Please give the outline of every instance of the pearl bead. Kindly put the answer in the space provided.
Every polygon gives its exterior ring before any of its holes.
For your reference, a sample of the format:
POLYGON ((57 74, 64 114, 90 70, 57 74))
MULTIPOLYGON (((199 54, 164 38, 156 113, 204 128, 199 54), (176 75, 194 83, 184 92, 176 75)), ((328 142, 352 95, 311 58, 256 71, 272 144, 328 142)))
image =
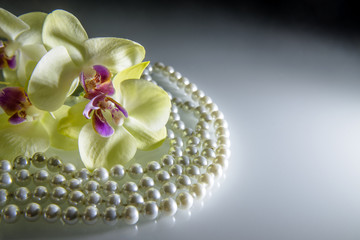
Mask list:
POLYGON ((153 71, 153 69, 152 65, 148 65, 145 70, 146 70, 150 73, 154 72, 153 71))
POLYGON ((176 121, 180 120, 180 115, 178 113, 172 112, 171 111, 169 118, 171 121, 176 121))
POLYGON ((191 166, 187 167, 186 171, 188 175, 192 177, 200 175, 200 170, 197 166, 193 165, 189 165, 191 166))
POLYGON ((0 206, 3 206, 7 203, 8 199, 8 191, 5 189, 0 189, 0 206))
POLYGON ((163 170, 160 170, 160 171, 156 173, 155 177, 157 181, 161 182, 165 182, 169 180, 170 180, 170 175, 167 171, 163 170))
MULTIPOLYGON (((208 111, 209 112, 219 111, 218 110, 218 106, 214 103, 209 103, 205 105, 205 107, 208 111)), ((215 116, 214 118, 216 118, 215 116)))
POLYGON ((28 169, 30 166, 30 162, 26 157, 22 156, 19 156, 15 158, 14 163, 14 169, 28 169))
POLYGON ((206 105, 212 103, 212 101, 210 97, 208 96, 204 96, 200 98, 199 102, 200 104, 205 106, 206 105))
POLYGON ((144 195, 146 200, 150 200, 155 201, 159 200, 161 197, 160 191, 157 189, 152 187, 147 190, 146 191, 144 195))
POLYGON ((152 201, 149 201, 145 203, 144 208, 144 214, 145 218, 149 219, 150 220, 156 219, 158 215, 158 212, 159 210, 157 205, 156 202, 152 201))
POLYGON ((125 193, 130 193, 139 191, 138 190, 138 186, 133 182, 128 182, 124 183, 122 187, 122 191, 125 193))
POLYGON ((172 100, 172 104, 173 102, 172 107, 177 110, 175 111, 178 112, 178 106, 181 106, 182 104, 182 100, 178 97, 174 97, 172 100))
POLYGON ((22 169, 18 171, 15 174, 16 178, 15 176, 15 182, 20 186, 24 186, 29 184, 31 180, 31 176, 29 171, 26 169, 22 169))
POLYGON ((212 121, 213 119, 211 115, 207 113, 201 113, 200 117, 200 121, 203 121, 208 123, 212 121))
MULTIPOLYGON (((171 107, 171 112, 174 113, 178 113, 178 107, 174 104, 172 104, 171 107)), ((176 98, 175 97, 172 101, 172 102, 176 102, 176 98)))
POLYGON ((82 169, 78 171, 74 174, 75 176, 73 177, 77 178, 82 181, 86 181, 90 178, 90 174, 89 170, 88 170, 85 168, 82 169))
POLYGON ((161 62, 156 62, 154 65, 153 70, 159 72, 157 71, 161 70, 165 68, 165 65, 161 62))
POLYGON ((188 166, 190 163, 190 158, 187 156, 182 156, 177 158, 177 163, 183 166, 188 166))
POLYGON ((44 154, 42 153, 36 153, 32 156, 31 160, 32 164, 36 167, 38 168, 42 168, 45 167, 46 163, 46 158, 44 154))
POLYGON ((181 77, 176 83, 178 87, 182 89, 183 88, 190 83, 188 79, 185 77, 181 77))
POLYGON ((85 208, 82 218, 84 223, 89 224, 94 224, 98 221, 99 213, 98 209, 94 206, 89 206, 85 208))
POLYGON ((156 161, 152 161, 147 164, 147 169, 148 173, 154 173, 161 169, 161 165, 156 161))
POLYGON ((144 189, 151 187, 153 187, 155 184, 153 178, 146 176, 147 177, 143 177, 140 181, 139 186, 142 188, 146 188, 144 189))
POLYGON ((137 223, 139 219, 139 213, 136 207, 130 205, 128 206, 127 206, 123 209, 122 216, 123 219, 126 224, 132 225, 137 223))
POLYGON ((87 182, 84 187, 85 191, 90 192, 94 192, 98 191, 99 187, 99 183, 95 181, 91 180, 87 182))
POLYGON ((173 72, 172 74, 171 72, 169 79, 171 82, 175 82, 181 78, 182 77, 180 73, 178 72, 173 72))
POLYGON ((180 209, 184 209, 186 210, 191 208, 193 204, 193 197, 187 192, 183 192, 179 194, 176 199, 177 204, 180 209))
POLYGON ((62 216, 63 221, 67 224, 72 225, 78 222, 80 214, 77 208, 73 206, 69 206, 64 212, 62 216))
POLYGON ((41 213, 41 208, 39 204, 35 203, 31 203, 27 205, 24 212, 24 216, 26 220, 31 221, 35 221, 40 217, 41 213))
POLYGON ((144 204, 144 200, 142 196, 143 195, 139 195, 141 194, 134 192, 136 193, 131 193, 128 198, 127 203, 134 206, 138 207, 143 205, 144 204))
POLYGON ((168 76, 174 73, 175 71, 173 67, 171 66, 165 66, 163 71, 164 75, 168 76))
POLYGON ((203 106, 200 106, 196 107, 194 112, 196 116, 199 116, 199 118, 201 114, 206 113, 206 108, 203 106))
POLYGON ((230 135, 229 131, 228 129, 223 127, 220 127, 216 129, 215 133, 217 137, 223 136, 225 137, 229 137, 230 135))
POLYGON ((37 186, 34 191, 33 194, 33 199, 39 202, 41 202, 45 201, 48 197, 48 191, 46 187, 42 186, 37 186))
POLYGON ((121 202, 121 198, 119 194, 112 193, 114 194, 110 194, 108 197, 108 200, 107 201, 108 205, 119 206, 121 202))
POLYGON ((217 110, 211 112, 211 116, 215 119, 224 119, 224 116, 222 112, 217 110))
POLYGON ((198 101, 204 96, 205 96, 204 92, 200 90, 197 90, 193 92, 191 96, 191 97, 194 101, 198 101))
POLYGON ((86 202, 91 205, 96 205, 100 204, 102 199, 100 194, 99 194, 96 192, 91 192, 91 194, 90 192, 88 196, 87 194, 86 202))
POLYGON ((228 158, 231 156, 231 152, 229 148, 226 147, 221 145, 222 146, 219 146, 216 150, 216 154, 220 155, 224 155, 227 159, 228 158))
POLYGON ((222 127, 223 127, 227 128, 228 126, 228 124, 226 120, 225 119, 221 119, 219 118, 215 120, 214 123, 215 128, 222 127))
POLYGON ((107 225, 112 225, 116 224, 118 220, 118 216, 117 211, 115 207, 109 207, 107 208, 106 208, 103 215, 103 219, 104 223, 109 224, 107 225))
POLYGON ((133 164, 129 169, 129 173, 130 177, 136 179, 140 178, 143 174, 143 169, 141 165, 137 163, 133 164))
POLYGON ((222 169, 220 165, 215 163, 208 166, 210 167, 207 168, 207 172, 210 173, 214 174, 215 177, 218 178, 222 175, 222 169))
POLYGON ((217 148, 217 144, 214 140, 210 139, 207 140, 206 139, 202 145, 204 149, 205 148, 215 149, 217 148))
POLYGON ((118 180, 122 179, 125 175, 125 170, 123 166, 119 164, 114 166, 113 166, 110 171, 110 173, 111 177, 117 180, 118 180))
POLYGON ((20 213, 19 207, 13 204, 9 204, 11 205, 7 205, 2 211, 3 219, 6 223, 13 223, 17 221, 19 217, 20 213))
POLYGON ((191 155, 189 156, 194 156, 198 154, 198 149, 197 147, 193 145, 188 145, 190 146, 187 146, 185 150, 186 154, 191 155))
POLYGON ((228 149, 230 146, 230 140, 229 138, 224 136, 220 136, 217 140, 217 144, 220 145, 226 146, 228 149))
POLYGON ((62 187, 55 187, 52 192, 51 197, 51 198, 54 202, 59 203, 63 202, 66 198, 67 194, 67 191, 62 187))
POLYGON ((146 74, 142 74, 141 77, 141 79, 148 80, 146 81, 151 81, 152 79, 152 77, 151 76, 146 74))
POLYGON ((43 169, 38 171, 34 174, 33 179, 34 183, 37 184, 42 184, 48 181, 49 177, 49 173, 45 170, 44 171, 43 169))
POLYGON ((165 183, 162 187, 162 192, 166 195, 172 195, 176 193, 177 189, 176 185, 175 184, 171 182, 169 182, 165 183))
POLYGON ((203 186, 203 185, 199 183, 196 183, 192 185, 190 189, 190 192, 195 199, 199 200, 203 199, 206 194, 206 190, 203 186))
POLYGON ((191 136, 187 141, 187 145, 192 145, 196 146, 200 144, 200 140, 199 138, 195 136, 191 136))
POLYGON ((176 182, 178 188, 185 188, 191 185, 191 179, 186 175, 181 175, 177 177, 176 182))
POLYGON ((51 183, 52 186, 57 186, 65 184, 66 180, 66 179, 63 175, 59 174, 57 174, 54 176, 53 177, 50 183, 51 183))
POLYGON ((208 162, 206 158, 203 156, 196 156, 198 157, 194 158, 194 164, 200 167, 202 167, 207 166, 208 162))
POLYGON ((185 129, 185 125, 183 121, 179 120, 176 121, 175 120, 172 124, 172 127, 176 130, 183 130, 185 129))
POLYGON ((161 201, 160 207, 163 212, 165 216, 173 216, 177 211, 177 205, 175 200, 171 198, 166 198, 161 201))
POLYGON ((188 137, 192 135, 194 133, 193 129, 186 127, 182 132, 182 136, 184 137, 188 137))
POLYGON ((196 137, 197 137, 203 140, 206 140, 211 138, 210 135, 211 134, 207 131, 203 129, 201 130, 196 132, 196 137))
POLYGON ((195 108, 196 108, 195 102, 194 104, 192 101, 186 101, 185 103, 184 101, 183 108, 185 111, 189 111, 195 108))
POLYGON ((81 181, 79 179, 75 178, 71 179, 67 182, 67 186, 66 184, 68 190, 75 190, 80 188, 81 186, 81 181))
POLYGON ((72 191, 69 195, 68 200, 69 204, 74 205, 78 205, 82 203, 85 197, 83 193, 81 191, 75 190, 76 191, 72 191))
POLYGON ((106 169, 102 167, 101 168, 97 168, 94 170, 92 175, 93 175, 94 180, 95 180, 102 183, 106 182, 109 178, 109 174, 107 170, 108 169, 106 169))
POLYGON ((55 204, 51 204, 47 206, 44 211, 44 217, 46 221, 51 223, 56 222, 59 218, 61 214, 61 210, 59 206, 55 204))
POLYGON ((171 166, 173 165, 175 161, 173 156, 169 155, 164 155, 161 159, 162 166, 171 166))
POLYGON ((215 158, 216 156, 216 155, 213 149, 209 148, 205 148, 201 153, 202 156, 206 157, 206 158, 211 160, 215 158))
POLYGON ((104 186, 104 192, 106 195, 116 192, 118 189, 118 183, 114 181, 109 181, 105 183, 104 186))
POLYGON ((57 157, 50 157, 47 161, 47 167, 49 171, 54 172, 59 171, 61 169, 62 165, 62 161, 57 157))
POLYGON ((26 202, 29 199, 30 195, 30 190, 29 192, 28 188, 24 187, 20 187, 17 189, 16 190, 14 194, 14 200, 15 200, 22 203, 26 202))
POLYGON ((224 170, 228 168, 228 161, 226 156, 222 155, 219 155, 215 158, 214 163, 215 163, 219 164, 224 170))
POLYGON ((12 179, 10 174, 6 172, 5 173, 1 173, 0 176, 0 187, 2 188, 6 188, 10 187, 10 186, 12 183, 12 179))
POLYGON ((200 121, 196 124, 195 129, 197 131, 203 130, 207 130, 211 127, 210 126, 206 121, 202 121, 202 120, 200 121))
POLYGON ((10 172, 12 168, 11 163, 7 160, 1 160, 0 163, 0 173, 9 172, 10 172))
POLYGON ((61 171, 63 172, 61 173, 67 176, 71 176, 76 170, 75 166, 74 165, 70 163, 67 163, 63 165, 61 171))
POLYGON ((198 90, 197 86, 193 83, 190 83, 184 87, 186 88, 184 89, 187 94, 189 94, 189 95, 198 90))
POLYGON ((200 176, 198 180, 199 183, 204 183, 207 188, 211 188, 213 186, 214 182, 214 177, 211 173, 211 175, 207 173, 205 173, 201 175, 200 176))
POLYGON ((183 142, 181 138, 180 137, 176 137, 170 140, 170 144, 175 147, 183 147, 183 142))
POLYGON ((167 138, 169 139, 173 139, 175 136, 174 132, 170 129, 167 129, 167 138))
POLYGON ((170 147, 168 153, 173 156, 175 157, 179 157, 183 155, 182 149, 179 147, 172 147, 174 146, 170 147))
POLYGON ((172 166, 171 166, 169 170, 169 171, 172 176, 176 176, 181 175, 183 170, 181 166, 177 164, 176 164, 172 166))

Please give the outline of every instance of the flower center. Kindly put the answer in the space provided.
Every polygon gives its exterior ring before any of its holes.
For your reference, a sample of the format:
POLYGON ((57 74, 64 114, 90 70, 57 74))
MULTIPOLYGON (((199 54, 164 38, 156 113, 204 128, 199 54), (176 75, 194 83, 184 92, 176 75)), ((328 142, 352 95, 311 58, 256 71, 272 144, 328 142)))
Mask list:
POLYGON ((11 69, 15 69, 16 65, 16 60, 15 55, 10 57, 8 56, 7 55, 5 50, 6 46, 6 42, 3 42, 1 39, 0 41, 0 69, 5 69, 3 68, 9 67, 11 69))
POLYGON ((109 70, 105 67, 100 65, 95 65, 91 68, 93 69, 88 69, 80 74, 80 82, 85 91, 85 95, 84 97, 88 99, 92 99, 98 95, 100 94, 113 95, 115 92, 113 85, 111 81, 111 74, 109 70))

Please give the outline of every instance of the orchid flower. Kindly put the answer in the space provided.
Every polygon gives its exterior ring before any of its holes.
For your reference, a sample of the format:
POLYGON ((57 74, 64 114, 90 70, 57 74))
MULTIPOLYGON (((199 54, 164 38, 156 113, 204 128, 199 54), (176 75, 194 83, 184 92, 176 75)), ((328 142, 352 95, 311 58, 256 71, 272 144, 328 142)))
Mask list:
POLYGON ((49 52, 43 56, 36 66, 29 82, 28 91, 30 100, 42 110, 53 111, 63 105, 67 97, 71 95, 78 85, 80 76, 90 79, 99 79, 97 77, 104 68, 108 69, 109 74, 116 73, 141 62, 144 58, 145 52, 144 48, 140 45, 132 41, 118 38, 93 38, 89 39, 86 32, 78 19, 70 13, 62 10, 56 10, 48 15, 45 20, 43 28, 42 37, 43 41, 49 52))
POLYGON ((170 112, 171 104, 169 97, 166 92, 156 85, 145 80, 138 79, 149 62, 145 62, 133 66, 122 71, 116 75, 111 83, 111 87, 107 88, 109 93, 101 93, 97 95, 89 100, 79 103, 70 108, 68 116, 62 119, 59 124, 59 131, 66 135, 75 138, 78 136, 78 145, 81 158, 85 166, 89 169, 93 169, 97 167, 105 167, 109 168, 115 164, 121 163, 123 164, 133 158, 137 150, 151 150, 161 145, 166 136, 166 131, 165 124, 167 123, 170 112), (92 121, 87 120, 91 117, 92 121))
POLYGON ((41 36, 43 23, 47 14, 40 12, 34 12, 25 14, 17 17, 0 7, 0 38, 6 40, 0 40, 0 69, 2 69, 6 82, 25 87, 36 64, 46 52, 46 50, 42 43, 41 36))

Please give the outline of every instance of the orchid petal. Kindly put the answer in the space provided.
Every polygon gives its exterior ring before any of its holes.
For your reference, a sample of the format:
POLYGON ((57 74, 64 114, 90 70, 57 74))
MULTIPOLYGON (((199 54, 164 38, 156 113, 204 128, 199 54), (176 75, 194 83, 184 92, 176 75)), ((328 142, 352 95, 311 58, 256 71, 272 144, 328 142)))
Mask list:
POLYGON ((101 109, 94 111, 94 113, 92 117, 92 121, 93 127, 96 132, 103 137, 109 137, 114 134, 114 129, 111 127, 102 113, 101 109))
POLYGON ((79 138, 79 150, 81 158, 85 166, 89 169, 93 169, 98 167, 102 167, 109 168, 116 164, 123 164, 132 159, 136 152, 137 147, 137 143, 133 136, 128 133, 125 129, 121 127, 117 128, 115 133, 111 136, 107 138, 102 137, 94 131, 90 123, 84 126, 80 133, 79 138))
POLYGON ((86 60, 89 65, 101 65, 105 66, 112 72, 119 72, 133 65, 140 63, 143 59, 145 55, 145 51, 142 46, 130 40, 117 38, 93 38, 85 41, 84 44, 87 53, 86 60))
POLYGON ((19 16, 19 20, 20 19, 26 23, 30 28, 29 30, 22 33, 18 36, 16 40, 22 44, 20 45, 29 45, 42 43, 42 30, 45 19, 47 15, 46 13, 40 12, 31 12, 26 14, 19 16))
POLYGON ((0 151, 0 158, 5 159, 12 159, 19 155, 32 156, 36 152, 43 152, 47 150, 49 146, 49 136, 46 130, 43 126, 39 121, 25 122, 17 125, 13 125, 8 122, 8 116, 3 113, 0 117, 0 149, 6 149, 6 151, 0 151))
POLYGON ((134 79, 121 82, 120 87, 121 97, 121 101, 120 101, 129 114, 129 118, 135 119, 145 127, 150 130, 155 131, 160 130, 167 123, 169 116, 170 112, 171 104, 168 94, 162 89, 156 85, 152 83, 145 80, 139 79, 134 79))
POLYGON ((42 36, 44 44, 50 49, 59 46, 64 46, 68 51, 72 59, 75 63, 80 65, 83 61, 85 50, 83 46, 83 42, 88 38, 87 34, 80 22, 75 16, 70 13, 63 10, 55 10, 47 16, 44 23, 42 36))
POLYGON ((15 40, 16 37, 21 33, 29 29, 29 26, 23 21, 11 13, 2 8, 0 8, 0 38, 4 38, 11 41, 15 40))
POLYGON ((41 121, 48 132, 50 137, 50 143, 52 147, 65 150, 69 150, 68 151, 77 149, 77 139, 71 138, 62 134, 58 131, 58 125, 61 120, 62 119, 66 116, 70 108, 69 106, 64 105, 51 114, 49 113, 45 113, 41 120, 41 121))
POLYGON ((87 105, 86 105, 84 109, 83 114, 87 119, 89 119, 91 118, 90 115, 93 110, 97 110, 101 108, 97 105, 99 105, 99 101, 100 101, 104 100, 105 96, 103 95, 98 95, 89 101, 87 105))
POLYGON ((158 147, 163 143, 166 138, 167 134, 166 128, 165 126, 159 130, 157 131, 152 131, 146 127, 140 122, 130 117, 130 118, 126 120, 123 126, 128 130, 137 141, 137 147, 141 150, 152 150, 158 147))
POLYGON ((82 128, 85 124, 90 122, 82 114, 86 104, 88 103, 86 101, 75 104, 68 111, 67 116, 63 117, 59 122, 58 127, 58 131, 62 134, 69 137, 76 139, 77 139, 82 128))
POLYGON ((66 98, 74 83, 73 82, 78 80, 77 78, 79 71, 74 64, 69 55, 64 47, 60 46, 53 49, 46 54, 41 59, 35 68, 29 82, 28 91, 29 98, 33 105, 42 110, 50 111, 54 111, 63 105, 66 98))
POLYGON ((26 118, 20 115, 19 112, 17 112, 14 114, 8 119, 9 123, 13 124, 14 125, 19 124, 27 120, 26 119, 26 118))

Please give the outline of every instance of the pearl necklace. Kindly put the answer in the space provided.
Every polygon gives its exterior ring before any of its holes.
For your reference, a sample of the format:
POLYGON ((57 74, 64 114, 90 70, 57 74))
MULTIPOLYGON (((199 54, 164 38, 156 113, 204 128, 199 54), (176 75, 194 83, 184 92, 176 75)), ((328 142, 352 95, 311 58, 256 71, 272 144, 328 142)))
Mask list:
POLYGON ((0 224, 7 223, 14 223, 22 216, 28 221, 36 221, 42 218, 49 222, 61 221, 66 224, 73 224, 78 223, 93 224, 101 220, 107 224, 113 225, 121 220, 127 224, 136 224, 140 220, 154 220, 162 216, 172 216, 180 209, 191 209, 193 201, 202 199, 227 167, 230 154, 230 145, 228 125, 223 115, 215 103, 192 83, 171 67, 158 62, 154 66, 149 66, 143 73, 142 78, 158 85, 168 92, 172 102, 171 114, 167 126, 167 139, 165 143, 169 146, 167 153, 157 160, 140 163, 134 163, 128 166, 116 165, 108 171, 104 168, 98 168, 91 173, 86 169, 77 169, 72 163, 64 163, 57 157, 47 157, 42 153, 36 153, 30 158, 20 156, 16 157, 12 163, 8 160, 0 160, 0 224))

